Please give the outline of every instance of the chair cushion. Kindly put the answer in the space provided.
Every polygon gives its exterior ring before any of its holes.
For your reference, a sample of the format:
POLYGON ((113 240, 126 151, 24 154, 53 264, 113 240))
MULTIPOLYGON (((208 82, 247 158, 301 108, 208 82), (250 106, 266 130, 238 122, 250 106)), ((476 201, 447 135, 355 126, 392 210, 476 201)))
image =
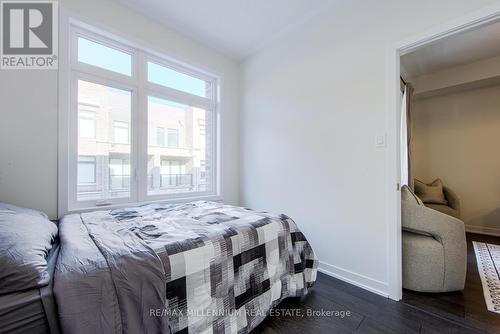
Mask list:
POLYGON ((429 208, 433 209, 442 213, 449 215, 458 219, 460 219, 460 215, 458 211, 450 207, 450 206, 439 204, 426 203, 425 206, 429 208))
POLYGON ((443 189, 443 182, 439 179, 434 180, 431 184, 427 184, 419 180, 415 179, 415 192, 418 197, 425 203, 440 204, 447 205, 448 203, 445 197, 443 189))

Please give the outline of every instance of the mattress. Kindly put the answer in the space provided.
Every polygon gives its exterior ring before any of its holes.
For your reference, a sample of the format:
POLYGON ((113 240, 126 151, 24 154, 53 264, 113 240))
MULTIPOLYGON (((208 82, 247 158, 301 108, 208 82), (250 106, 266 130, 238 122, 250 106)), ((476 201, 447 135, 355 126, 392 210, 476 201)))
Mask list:
POLYGON ((262 321, 273 307, 285 298, 305 295, 315 282, 318 261, 309 243, 290 217, 212 202, 201 201, 183 204, 153 204, 130 208, 68 215, 61 220, 59 227, 61 250, 55 274, 55 292, 62 331, 75 334, 97 333, 248 333, 262 321))
POLYGON ((57 334, 60 332, 58 322, 55 300, 53 294, 53 275, 59 251, 59 246, 57 242, 49 252, 48 261, 48 270, 51 275, 48 285, 40 288, 21 291, 8 294, 0 295, 0 333, 39 334, 48 334, 46 333, 57 334))

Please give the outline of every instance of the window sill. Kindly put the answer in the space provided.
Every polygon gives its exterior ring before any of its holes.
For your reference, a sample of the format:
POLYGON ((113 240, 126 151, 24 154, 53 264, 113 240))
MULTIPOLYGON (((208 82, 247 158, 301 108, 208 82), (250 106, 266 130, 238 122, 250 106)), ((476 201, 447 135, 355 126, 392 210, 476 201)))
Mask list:
POLYGON ((86 212, 97 211, 104 211, 112 209, 126 208, 139 206, 149 204, 159 203, 172 204, 180 204, 197 201, 206 201, 223 202, 223 197, 219 195, 209 195, 205 196, 189 197, 170 199, 156 200, 148 201, 133 203, 125 203, 115 204, 103 206, 99 206, 80 208, 68 210, 68 212, 64 215, 73 214, 86 212))

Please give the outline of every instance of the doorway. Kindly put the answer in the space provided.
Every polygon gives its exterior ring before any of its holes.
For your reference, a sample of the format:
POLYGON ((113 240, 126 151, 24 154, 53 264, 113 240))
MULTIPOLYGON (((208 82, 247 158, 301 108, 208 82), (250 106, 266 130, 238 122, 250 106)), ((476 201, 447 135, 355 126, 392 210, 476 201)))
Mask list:
MULTIPOLYGON (((410 126, 408 121, 402 123, 401 83, 420 86, 413 92, 419 98, 426 98, 446 94, 454 94, 468 90, 500 85, 500 79, 485 76, 469 82, 453 82, 450 68, 484 61, 493 57, 500 57, 500 51, 486 45, 484 52, 477 52, 477 42, 480 38, 466 40, 464 36, 477 34, 487 30, 496 25, 500 27, 500 11, 492 10, 488 13, 474 14, 464 18, 458 23, 443 26, 423 35, 402 43, 391 49, 389 63, 393 65, 389 67, 390 75, 391 112, 388 139, 394 146, 389 148, 389 172, 396 185, 391 184, 388 191, 393 201, 389 206, 389 215, 394 221, 394 229, 389 232, 391 243, 389 247, 391 261, 389 274, 391 291, 390 297, 398 300, 402 298, 404 302, 451 319, 455 321, 466 319, 465 314, 471 310, 480 308, 472 302, 466 311, 464 305, 460 306, 459 298, 466 302, 466 296, 476 300, 482 295, 471 295, 477 293, 478 279, 477 265, 472 248, 472 241, 482 241, 491 242, 495 241, 494 237, 468 236, 468 268, 467 275, 472 278, 469 284, 471 289, 462 291, 462 295, 456 294, 428 296, 403 292, 403 266, 401 226, 401 198, 400 187, 405 184, 412 186, 414 170, 406 171, 401 166, 412 164, 413 157, 408 159, 407 152, 401 143, 408 139, 408 133, 403 133, 410 126), (406 60, 417 54, 416 58, 431 57, 436 54, 440 54, 440 62, 414 62, 414 67, 410 69, 406 60), (430 75, 432 71, 438 72, 450 70, 448 81, 446 85, 430 75), (467 54, 461 53, 452 44, 461 39, 462 49, 475 49, 467 54), (423 77, 428 76, 426 84, 423 77), (441 52, 445 49, 452 50, 447 52, 441 52), (425 82, 427 88, 422 90, 425 82), (395 187, 398 191, 394 192, 395 187)), ((482 318, 486 326, 477 328, 488 331, 488 323, 499 326, 495 319, 500 319, 500 314, 490 317, 487 311, 474 313, 471 317, 482 318)), ((498 44, 500 45, 500 30, 498 44)), ((428 183, 433 180, 423 180, 428 183)), ((464 320, 466 325, 471 324, 464 320)))

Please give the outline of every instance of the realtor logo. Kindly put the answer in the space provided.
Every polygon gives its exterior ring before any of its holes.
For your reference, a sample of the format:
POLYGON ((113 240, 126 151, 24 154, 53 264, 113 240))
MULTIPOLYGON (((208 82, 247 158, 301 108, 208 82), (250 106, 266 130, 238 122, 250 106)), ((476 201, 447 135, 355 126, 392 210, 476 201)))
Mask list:
POLYGON ((53 1, 19 1, 5 0, 1 2, 1 54, 0 69, 57 69, 57 2, 53 1))

